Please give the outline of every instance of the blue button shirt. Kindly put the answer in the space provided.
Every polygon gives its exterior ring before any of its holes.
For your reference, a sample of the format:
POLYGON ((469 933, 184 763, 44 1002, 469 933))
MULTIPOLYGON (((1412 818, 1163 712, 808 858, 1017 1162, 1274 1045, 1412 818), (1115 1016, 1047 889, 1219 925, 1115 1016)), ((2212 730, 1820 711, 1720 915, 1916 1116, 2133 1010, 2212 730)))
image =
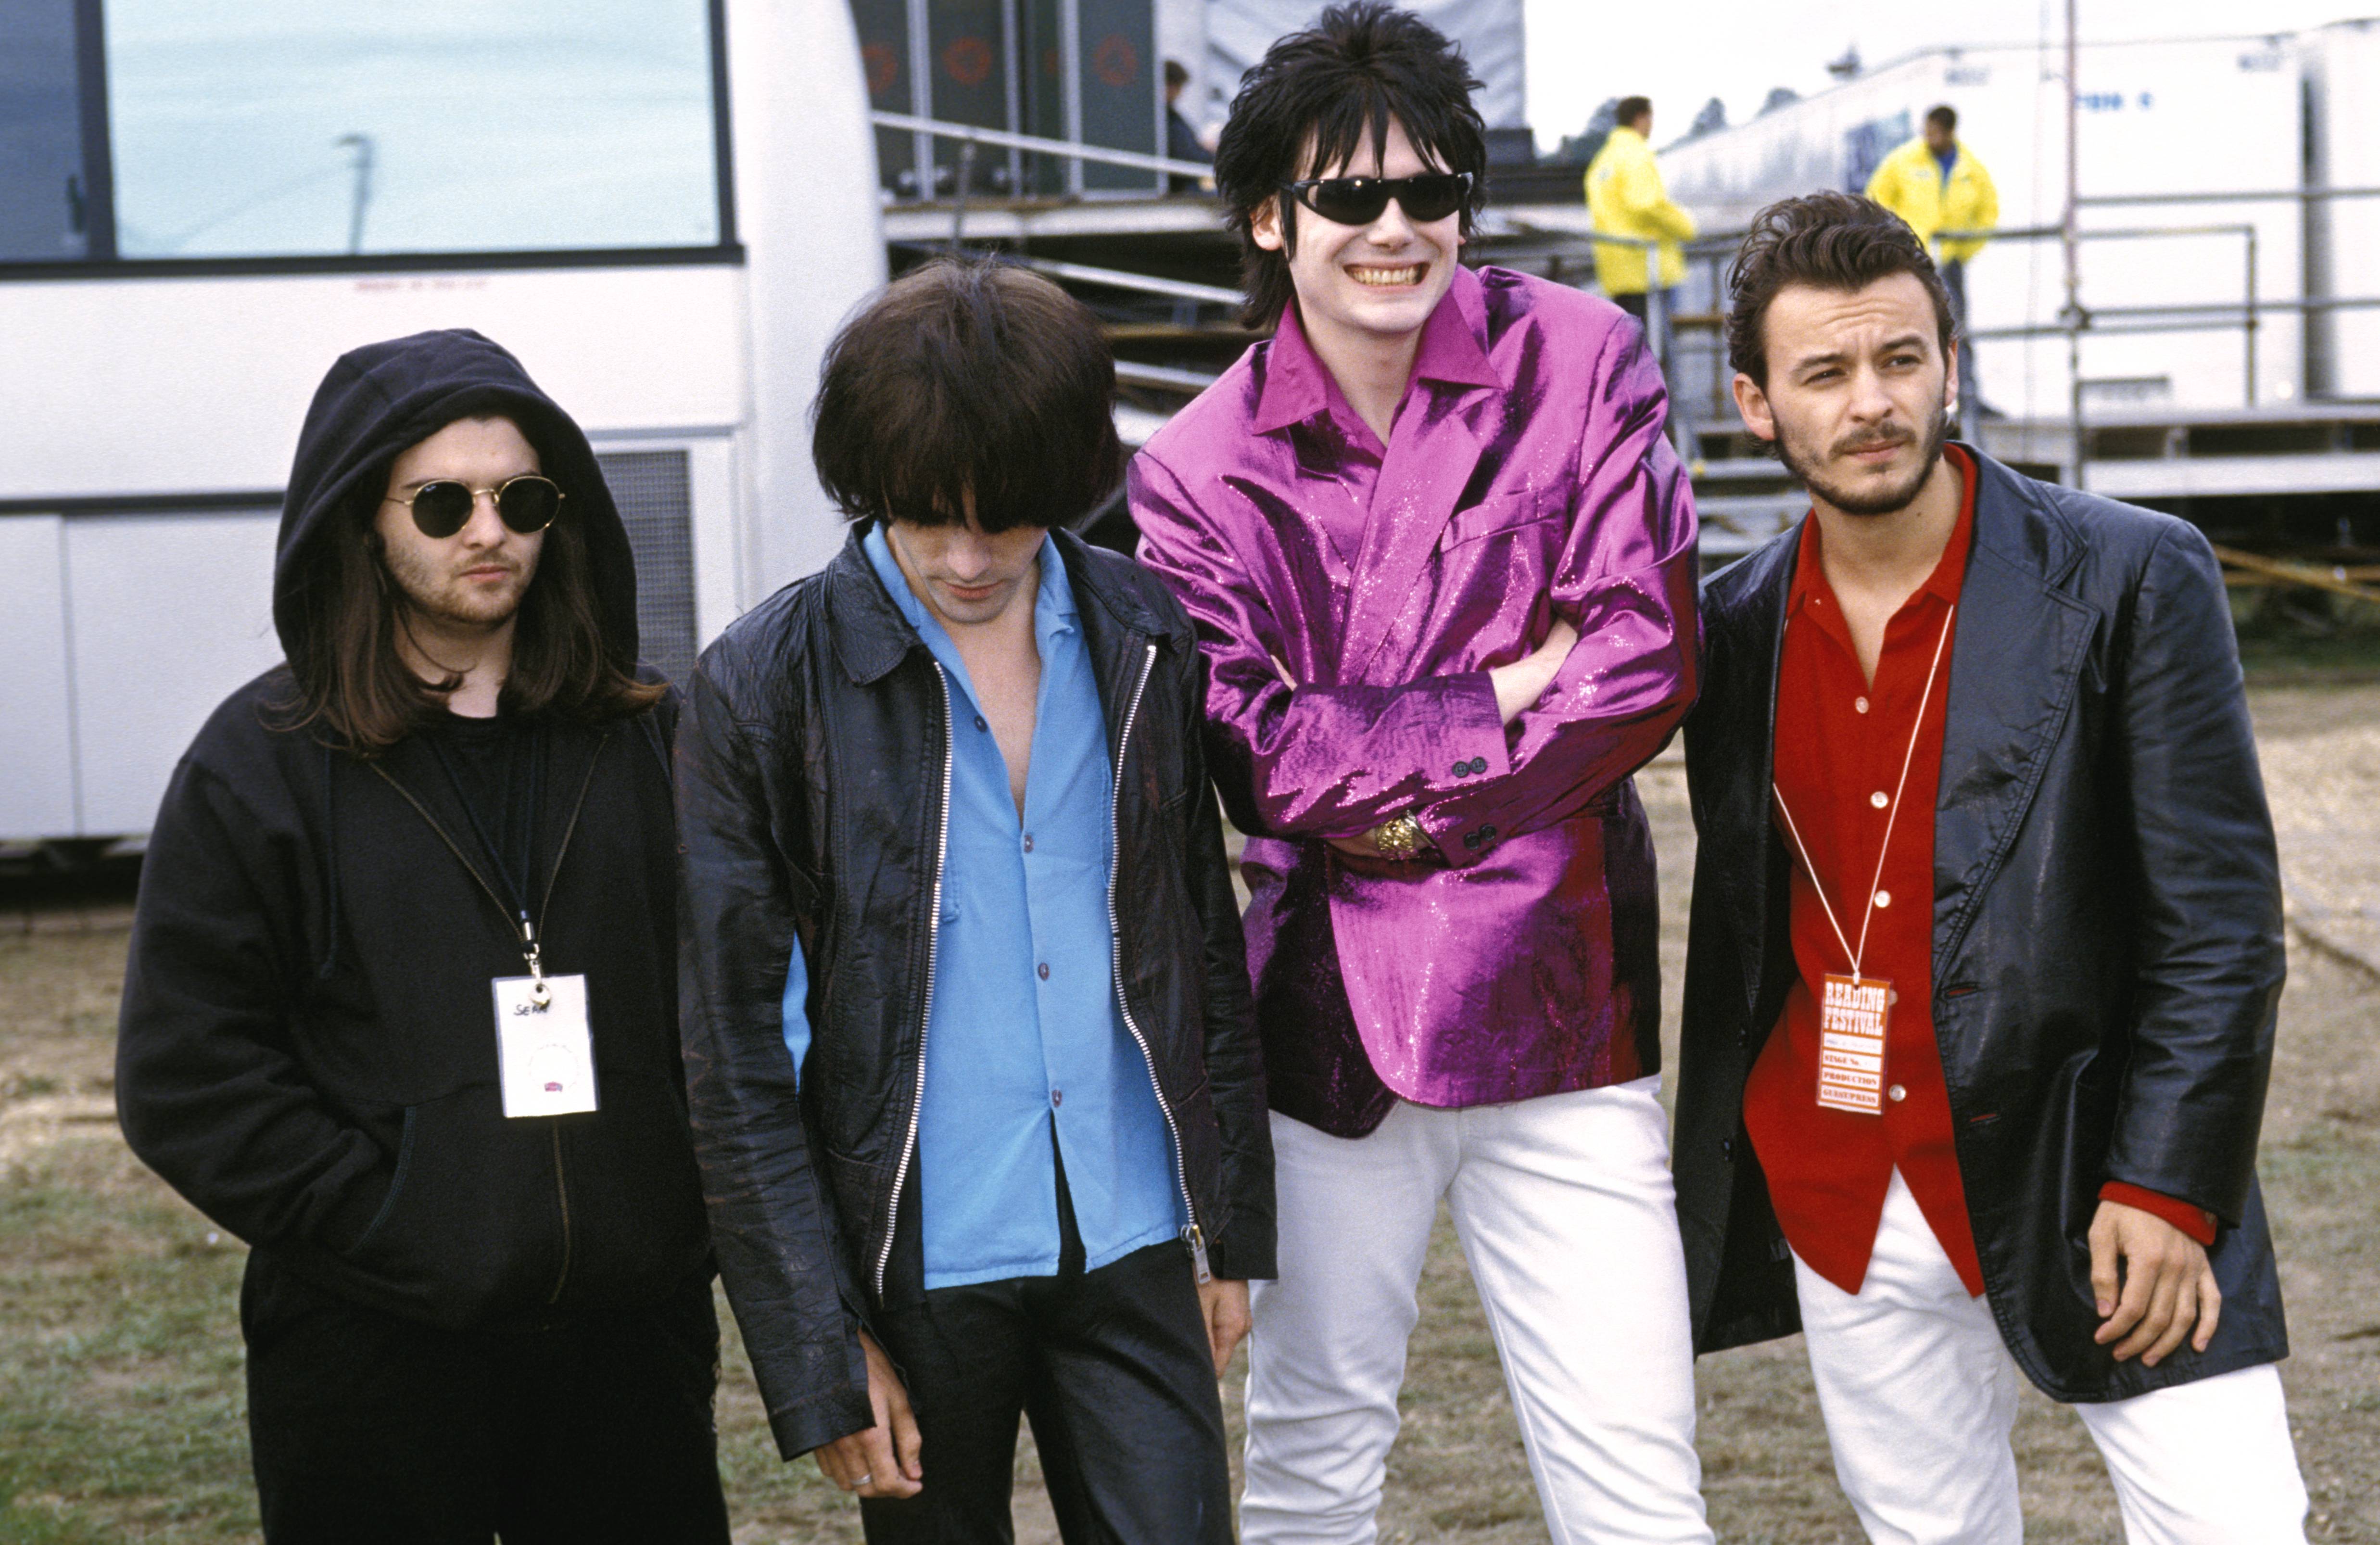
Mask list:
MULTIPOLYGON (((1034 622, 1041 669, 1023 820, 1020 823, 1003 759, 953 639, 908 588, 879 526, 862 541, 879 578, 939 663, 950 691, 953 734, 949 827, 915 1175, 920 1197, 927 1288, 1056 1273, 1060 1248, 1051 1134, 1055 1132, 1089 1270, 1178 1235, 1186 1223, 1168 1129, 1145 1056, 1121 1019, 1112 974, 1113 937, 1108 898, 1113 836, 1104 713, 1069 583, 1054 541, 1042 544, 1034 622)), ((807 966, 795 949, 783 1000, 784 1040, 798 1069, 809 1042, 807 966)))

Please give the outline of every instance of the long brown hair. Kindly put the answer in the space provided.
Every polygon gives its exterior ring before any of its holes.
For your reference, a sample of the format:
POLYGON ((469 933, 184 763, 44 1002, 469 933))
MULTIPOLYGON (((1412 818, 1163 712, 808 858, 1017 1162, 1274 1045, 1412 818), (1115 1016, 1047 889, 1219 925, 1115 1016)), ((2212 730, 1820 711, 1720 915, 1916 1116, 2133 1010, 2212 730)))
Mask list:
MULTIPOLYGON (((300 593, 305 646, 289 651, 296 699, 286 705, 286 728, 319 725, 346 748, 364 757, 383 751, 434 719, 462 678, 427 683, 406 663, 397 648, 398 629, 407 627, 408 603, 387 571, 372 520, 386 474, 369 474, 313 542, 300 593)), ((665 685, 638 680, 633 664, 606 643, 585 539, 565 501, 563 513, 547 529, 537 569, 516 613, 510 669, 499 700, 505 712, 596 722, 642 712, 665 695, 665 685)))

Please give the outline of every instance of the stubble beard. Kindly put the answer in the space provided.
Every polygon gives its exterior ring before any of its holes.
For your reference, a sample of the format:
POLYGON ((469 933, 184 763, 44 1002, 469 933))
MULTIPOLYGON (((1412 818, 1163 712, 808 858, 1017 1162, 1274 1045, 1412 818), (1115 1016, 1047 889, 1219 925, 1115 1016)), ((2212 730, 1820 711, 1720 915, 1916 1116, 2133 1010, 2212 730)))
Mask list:
MULTIPOLYGON (((483 630, 498 627, 516 614, 535 570, 535 564, 514 565, 514 579, 497 592, 476 592, 458 577, 404 550, 383 546, 381 554, 386 572, 407 609, 434 626, 465 630, 483 630)), ((475 564, 500 560, 480 559, 475 564)))
MULTIPOLYGON (((1922 452, 1916 467, 1905 479, 1879 488, 1846 489, 1826 476, 1816 456, 1805 454, 1781 424, 1776 444, 1780 460, 1815 497, 1845 515, 1870 517, 1893 515, 1907 507, 1927 482, 1940 459, 1949 435, 1949 417, 1947 408, 1938 403, 1931 412, 1922 438, 1922 452)), ((1908 443, 1919 437, 1904 433, 1894 437, 1848 440, 1837 447, 1835 454, 1846 454, 1881 444, 1908 443)))

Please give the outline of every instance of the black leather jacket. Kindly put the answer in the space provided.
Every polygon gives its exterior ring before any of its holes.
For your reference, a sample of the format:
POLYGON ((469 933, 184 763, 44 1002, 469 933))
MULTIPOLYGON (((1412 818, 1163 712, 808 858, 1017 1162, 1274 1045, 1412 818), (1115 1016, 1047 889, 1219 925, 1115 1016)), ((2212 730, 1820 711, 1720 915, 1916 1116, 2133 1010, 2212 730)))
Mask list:
MULTIPOLYGON (((676 747, 682 856, 681 1004, 686 1077, 716 1253, 781 1449, 789 1457, 873 1424, 856 1330, 884 1297, 897 1235, 915 1242, 914 1159, 949 772, 950 700, 940 668, 883 588, 855 534, 826 569, 783 590, 733 625, 701 657, 676 747), (799 1089, 783 1040, 782 993, 796 933, 807 948, 813 1039, 799 1089)), ((1203 666, 1188 620, 1163 589, 1131 562, 1057 534, 1098 682, 1114 769, 1116 972, 1126 1026, 1143 1043, 1172 1135, 1195 1242, 1220 1278, 1271 1277, 1274 1268, 1271 1150, 1240 921, 1202 750, 1203 666)))
MULTIPOLYGON (((1932 1009, 1970 1218, 1991 1309, 2018 1364, 2051 1397, 2074 1403, 2119 1399, 2286 1356, 2277 1278, 2253 1165, 2285 967, 2277 865, 2222 582, 2205 538, 2180 520, 2022 478, 1978 455, 1980 483, 1956 631, 1936 823, 1932 1009), (2221 1220, 2211 1259, 2224 1299, 2217 1335, 2204 1355, 2183 1347, 2152 1369, 2097 1346, 2086 1234, 2108 1179, 2194 1202, 2221 1220)), ((1686 730, 1689 783, 1699 837, 1685 990, 1674 1164, 1698 1351, 1787 1334, 1798 1328, 1793 1272, 1742 1115, 1742 1089, 1796 974, 1788 932, 1788 855, 1769 818, 1777 675, 1798 529, 1714 577, 1705 588, 1705 690, 1686 730)))

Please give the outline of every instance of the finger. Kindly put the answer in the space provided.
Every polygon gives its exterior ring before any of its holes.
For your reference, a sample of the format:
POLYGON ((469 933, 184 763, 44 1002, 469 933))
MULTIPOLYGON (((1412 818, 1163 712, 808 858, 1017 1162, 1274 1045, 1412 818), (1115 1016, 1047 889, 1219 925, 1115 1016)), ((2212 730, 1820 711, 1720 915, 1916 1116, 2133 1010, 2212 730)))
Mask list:
POLYGON ((885 1427, 877 1427, 863 1436, 866 1483, 856 1489, 862 1497, 895 1498, 914 1496, 921 1488, 905 1473, 896 1456, 890 1433, 885 1427))
MULTIPOLYGON (((2155 1284, 2153 1269, 2141 1260, 2126 1259, 2122 1288, 2116 1299, 2113 1312, 2095 1338, 2103 1344, 2119 1341, 2132 1332, 2150 1307, 2155 1284)), ((2117 1355, 2119 1359, 2130 1355, 2119 1348, 2117 1355)))
POLYGON ((922 1481, 922 1442, 921 1433, 905 1392, 898 1392, 892 1403, 892 1431, 900 1474, 914 1481, 922 1481))
POLYGON ((1217 1376, 1220 1377, 1226 1369, 1236 1339, 1230 1326, 1222 1300, 1219 1297, 1210 1300, 1205 1305, 1208 1337, 1217 1376))
MULTIPOLYGON (((2118 1265, 2118 1253, 2113 1230, 2103 1214, 2093 1224, 2089 1235, 2092 1260, 2091 1280, 2096 1312, 2104 1320, 2116 1310, 2120 1284, 2118 1265)), ((2104 1326, 2099 1339, 2103 1344, 2109 1338, 2104 1326)))
POLYGON ((2181 1344, 2190 1333, 2197 1319, 2196 1278, 2194 1272, 2178 1272, 2170 1320, 2143 1357, 2143 1367, 2155 1367, 2181 1344))
POLYGON ((852 1466, 847 1440, 840 1440, 814 1451, 821 1472, 841 1490, 851 1490, 858 1474, 852 1466))
POLYGON ((2162 1337, 2173 1320, 2179 1278, 2171 1267, 2161 1260, 2153 1264, 2132 1263, 2133 1275, 2147 1284, 2133 1330, 2116 1347, 2116 1357, 2120 1361, 2143 1354, 2162 1337))
POLYGON ((2210 1266, 2202 1271, 2199 1286, 2199 1312, 2197 1331, 2193 1340, 2193 1347, 2202 1353, 2206 1350, 2215 1335, 2220 1314, 2222 1296, 2210 1266))

